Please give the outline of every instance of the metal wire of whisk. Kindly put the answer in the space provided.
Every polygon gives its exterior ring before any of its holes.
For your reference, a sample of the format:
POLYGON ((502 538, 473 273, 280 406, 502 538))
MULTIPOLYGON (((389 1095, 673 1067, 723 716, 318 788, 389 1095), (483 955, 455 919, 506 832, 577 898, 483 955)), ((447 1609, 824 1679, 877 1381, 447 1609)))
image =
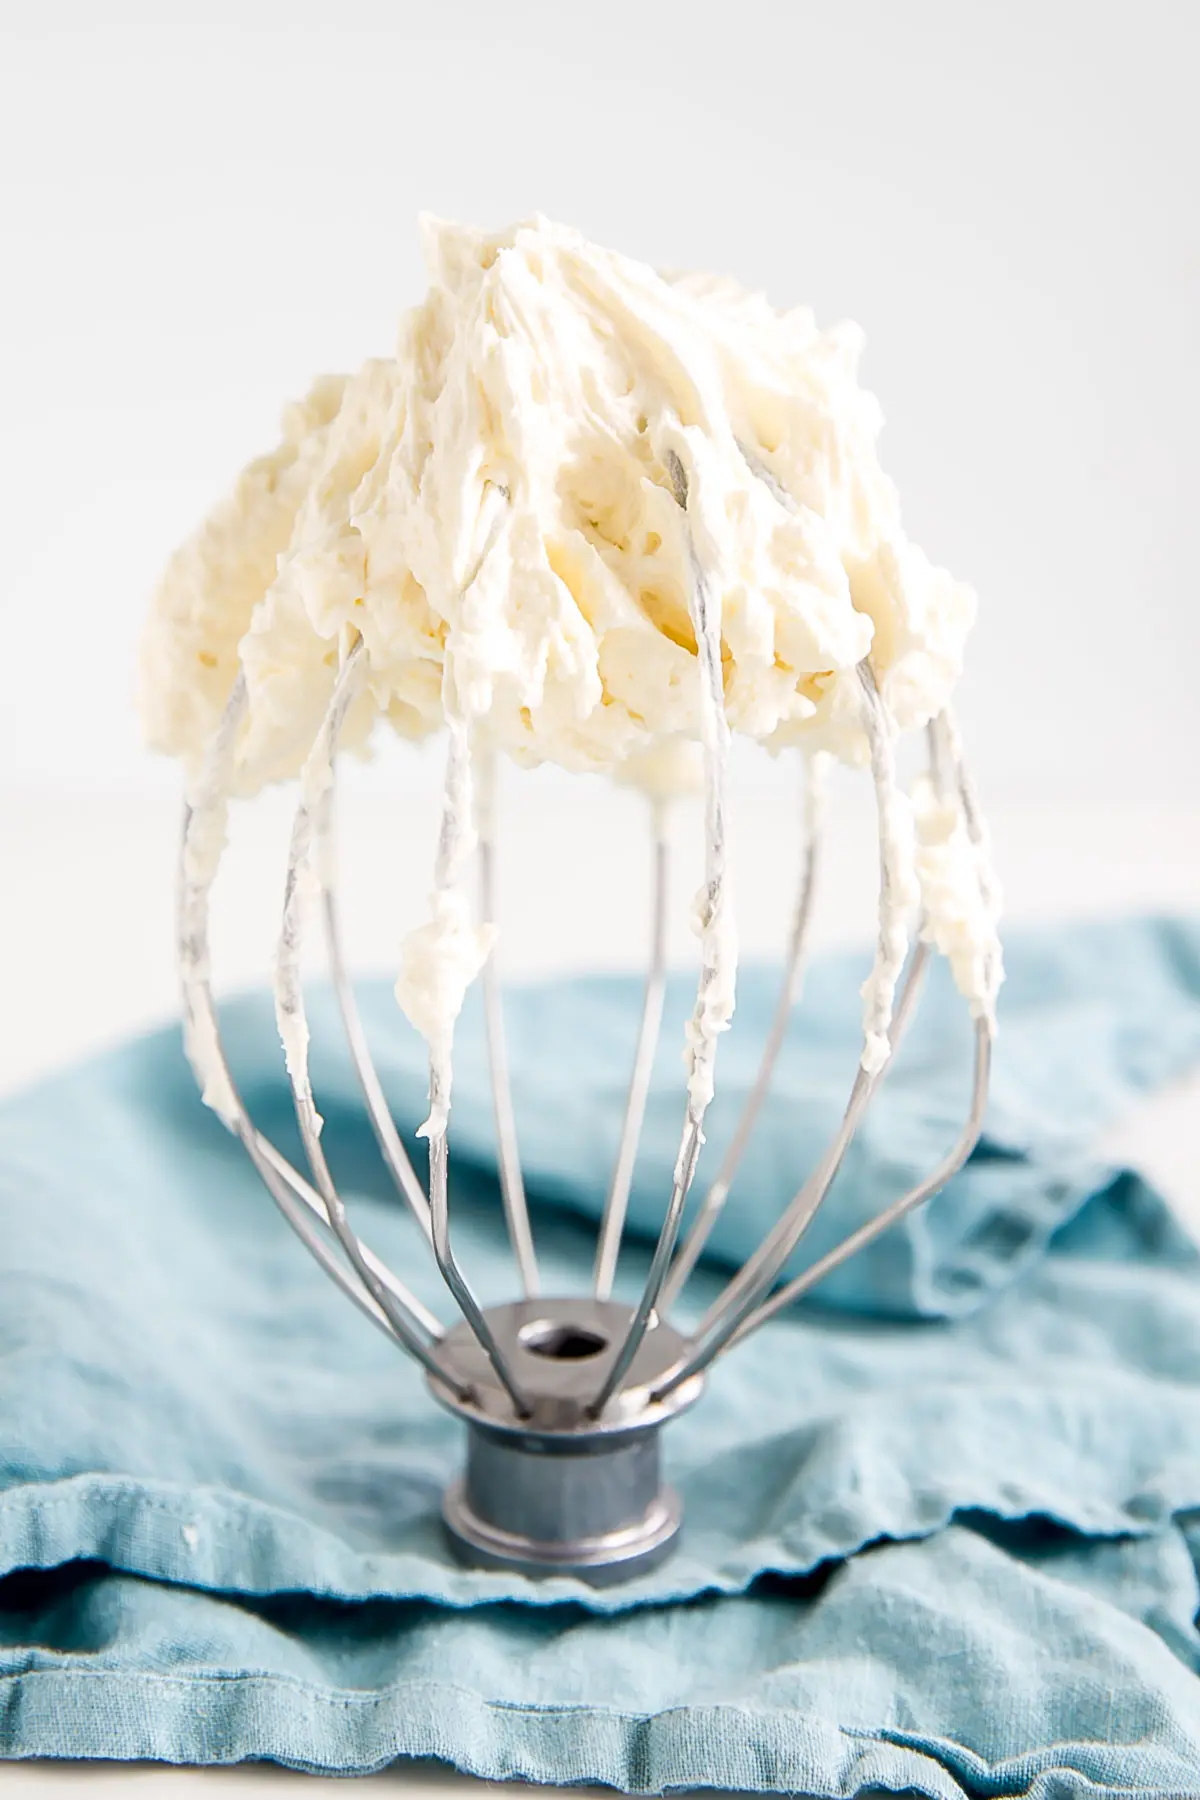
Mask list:
MULTIPOLYGON (((815 825, 805 842, 777 1004, 754 1082, 721 1163, 686 1232, 681 1229, 703 1139, 703 1105, 689 1099, 674 1176, 648 1273, 632 1306, 611 1297, 664 1003, 670 852, 660 808, 651 808, 652 908, 649 961, 623 1122, 600 1225, 589 1293, 543 1296, 517 1145, 496 964, 490 957, 481 976, 503 1205, 521 1296, 499 1306, 481 1307, 454 1253, 446 1131, 431 1135, 428 1194, 400 1141, 358 1013, 343 954, 333 853, 333 769, 344 720, 367 672, 361 638, 345 646, 329 706, 308 762, 292 830, 277 974, 277 993, 293 1097, 309 1175, 295 1168, 253 1124, 229 1073, 211 990, 208 907, 224 834, 224 810, 248 696, 239 676, 185 813, 179 892, 178 944, 188 1042, 208 1099, 242 1143, 278 1208, 329 1276, 375 1325, 423 1367, 432 1396, 466 1425, 465 1470, 444 1495, 443 1516, 454 1549, 472 1563, 539 1574, 575 1574, 597 1585, 627 1579, 667 1555, 680 1528, 681 1503, 662 1478, 660 1428, 699 1399, 709 1365, 937 1191, 966 1161, 981 1134, 990 1071, 992 1026, 977 1017, 969 1110, 957 1140, 932 1172, 797 1276, 783 1273, 826 1196, 891 1061, 872 1073, 860 1065, 832 1140, 760 1244, 693 1325, 672 1323, 711 1232, 731 1193, 782 1046, 806 954, 820 846, 815 825), (356 1234, 326 1160, 307 1062, 308 1027, 299 972, 304 920, 315 901, 349 1053, 382 1162, 433 1256, 459 1316, 446 1328, 356 1234)), ((977 845, 983 828, 952 723, 943 715, 928 730, 930 773, 937 791, 953 801, 977 845)), ((719 732, 708 734, 705 775, 708 902, 718 906, 724 877, 724 760, 719 732)), ((705 614, 705 578, 693 559, 693 605, 701 680, 721 724, 719 643, 705 614)), ((894 1053, 915 1009, 932 950, 918 937, 899 981, 888 1038, 894 1053)), ((862 724, 873 756, 883 756, 888 725, 868 663, 859 669, 862 724)), ((482 913, 490 923, 496 912, 491 815, 483 820, 478 856, 482 913)))

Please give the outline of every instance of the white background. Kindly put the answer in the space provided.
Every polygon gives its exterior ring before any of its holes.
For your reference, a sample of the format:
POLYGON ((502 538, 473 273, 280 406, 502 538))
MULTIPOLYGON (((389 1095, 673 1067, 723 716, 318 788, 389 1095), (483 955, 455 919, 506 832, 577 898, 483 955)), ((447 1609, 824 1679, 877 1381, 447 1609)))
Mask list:
MULTIPOLYGON (((810 302, 822 323, 852 315, 867 329, 866 375, 889 419, 882 447, 918 542, 978 588, 982 608, 961 703, 1014 914, 1200 905, 1197 678, 1200 661, 1200 350, 1200 111, 1195 102, 1200 10, 1185 0, 1131 4, 732 1, 460 4, 26 4, 0 0, 0 166, 4 271, 0 286, 0 1083, 10 1084, 169 1008, 174 773, 141 752, 130 698, 139 625, 161 564, 248 458, 272 442, 279 408, 320 370, 352 367, 391 346, 398 313, 422 293, 414 215, 423 208, 491 225, 540 209, 645 260, 726 270, 783 303, 810 302)), ((510 968, 629 961, 645 937, 643 864, 622 859, 615 893, 579 877, 593 836, 610 870, 632 818, 625 803, 550 779, 521 788, 505 868, 510 968)), ((388 963, 424 887, 433 823, 425 764, 394 755, 353 783, 349 810, 356 961, 388 963)), ((762 949, 783 929, 790 865, 780 776, 747 759, 739 772, 739 901, 746 944, 762 949)), ((241 823, 219 944, 224 975, 239 981, 265 965, 277 900, 283 807, 241 823)), ((833 860, 823 935, 866 932, 872 913, 870 842, 859 837, 833 860)), ((1139 1140, 1184 1187, 1195 1166, 1195 1114, 1177 1105, 1139 1140)), ((57 1776, 7 1772, 48 1793, 57 1776)))
MULTIPOLYGON (((172 1006, 169 921, 176 773, 141 750, 131 696, 140 622, 162 563, 249 458, 273 441, 280 405, 320 370, 349 368, 392 344, 398 314, 423 291, 414 218, 422 208, 493 224, 540 209, 647 260, 727 270, 782 302, 809 301, 822 322, 854 315, 869 335, 865 373, 890 419, 882 445, 918 541, 979 590, 981 609, 961 705, 1014 914, 1200 903, 1196 672, 1200 657, 1200 348, 1200 111, 1194 103, 1200 8, 1174 3, 808 3, 384 4, 26 5, 0 2, 0 157, 6 273, 0 284, 0 853, 10 865, 0 888, 0 1081, 14 1081, 172 1006)), ((615 804, 598 868, 571 780, 546 776, 511 800, 504 955, 511 970, 633 959, 645 938, 642 862, 622 869, 614 908, 602 881, 632 822, 615 804)), ((434 824, 429 763, 398 750, 352 780, 361 859, 351 917, 354 961, 387 966, 422 907, 434 824)), ((749 951, 779 942, 790 870, 784 776, 747 756, 739 767, 739 918, 749 951)), ((241 824, 218 971, 239 982, 264 968, 277 911, 283 807, 241 824)), ((823 935, 866 933, 873 913, 869 840, 860 832, 819 923, 823 935)))
POLYGON ((1194 695, 1200 652, 1200 353, 1200 112, 1195 103, 1200 11, 1185 0, 1131 4, 790 3, 386 4, 29 5, 9 4, 0 82, 0 166, 5 170, 0 489, 6 508, 0 762, 4 780, 150 783, 128 701, 138 625, 163 560, 251 455, 272 442, 281 400, 302 393, 316 370, 349 368, 391 347, 397 315, 423 291, 414 220, 420 208, 494 225, 539 209, 648 261, 727 270, 782 303, 811 302, 821 322, 855 316, 868 332, 867 376, 889 418, 883 446, 918 542, 980 591, 982 609, 964 701, 981 779, 994 805, 1036 799, 1191 802, 1200 740, 1194 695))

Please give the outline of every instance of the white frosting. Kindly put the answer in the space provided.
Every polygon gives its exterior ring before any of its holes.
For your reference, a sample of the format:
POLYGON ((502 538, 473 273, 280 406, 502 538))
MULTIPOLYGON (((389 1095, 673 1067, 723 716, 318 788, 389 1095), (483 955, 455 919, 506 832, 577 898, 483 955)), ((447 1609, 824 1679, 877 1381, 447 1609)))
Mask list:
MULTIPOLYGON (((819 331, 807 309, 780 311, 731 283, 698 276, 665 277, 539 217, 496 235, 426 219, 430 294, 402 323, 395 351, 348 378, 326 378, 285 415, 281 445, 255 465, 166 570, 143 647, 142 704, 149 740, 198 770, 238 668, 244 672, 247 705, 228 785, 243 794, 301 770, 320 728, 348 632, 363 640, 364 675, 342 741, 361 748, 379 718, 410 738, 448 727, 451 743, 431 918, 405 942, 397 994, 440 1064, 430 1131, 444 1130, 453 1019, 490 946, 459 888, 471 840, 471 753, 626 774, 659 801, 679 780, 679 746, 699 741, 705 765, 707 880, 696 911, 702 958, 701 992, 688 1036, 690 1106, 701 1112, 712 1087, 712 1049, 732 1010, 735 945, 723 863, 722 777, 729 731, 871 765, 878 793, 884 874, 877 964, 865 994, 866 1062, 879 1066, 915 894, 916 852, 905 802, 891 776, 891 737, 941 715, 959 674, 974 598, 905 538, 895 491, 877 462, 878 406, 856 381, 861 335, 850 325, 819 331), (867 731, 858 665, 867 661, 883 728, 867 731), (707 648, 697 619, 701 596, 712 628, 707 648)), ((983 1002, 985 913, 961 907, 951 962, 974 1004, 983 1002)), ((929 932, 950 943, 945 842, 931 824, 921 849, 929 932)))
POLYGON ((802 794, 802 811, 803 841, 807 846, 818 842, 824 828, 829 800, 829 790, 832 759, 827 752, 816 752, 807 759, 802 794))
MULTIPOLYGON (((713 1095, 716 1042, 731 1022, 734 1007, 737 940, 726 870, 726 784, 730 735, 723 689, 721 593, 710 577, 692 530, 697 489, 693 475, 695 459, 689 469, 676 449, 668 449, 665 456, 675 498, 687 517, 689 615, 696 639, 700 695, 700 737, 703 756, 705 815, 705 881, 692 906, 692 923, 701 944, 701 970, 694 1010, 685 1030, 689 1122, 699 1131, 713 1095)), ((682 1180, 688 1141, 685 1133, 675 1174, 676 1183, 682 1180)), ((686 446, 703 463, 703 448, 695 443, 686 446)))
POLYGON ((864 1004, 864 1046, 861 1065, 870 1074, 879 1074, 891 1052, 889 1034, 896 987, 909 948, 909 927, 919 896, 914 860, 914 836, 911 803, 896 785, 892 723, 879 698, 872 673, 866 665, 860 670, 862 717, 868 740, 872 777, 875 785, 880 862, 877 951, 872 971, 862 989, 864 1004))
POLYGON ((404 939, 395 991, 398 1003, 429 1044, 431 1112, 418 1134, 434 1138, 446 1135, 451 1095, 453 1030, 468 988, 482 968, 496 941, 492 923, 472 924, 470 907, 461 887, 462 875, 476 845, 470 739, 462 718, 450 718, 449 739, 443 795, 443 808, 429 920, 404 939))
POLYGON ((151 741, 198 761, 241 657, 247 673, 250 723, 241 751, 245 787, 300 768, 329 695, 342 625, 363 631, 374 708, 414 736, 442 723, 442 667, 451 665, 465 712, 487 717, 489 737, 521 758, 603 769, 668 735, 700 731, 686 536, 664 461, 673 447, 689 473, 696 550, 721 603, 725 701, 731 729, 770 743, 801 740, 864 759, 853 668, 868 652, 883 699, 901 729, 922 725, 942 709, 958 675, 974 599, 905 540, 894 490, 877 463, 878 407, 856 382, 860 335, 850 326, 819 332, 805 309, 780 312, 732 285, 689 276, 672 282, 540 219, 494 236, 427 220, 432 292, 404 322, 395 356, 370 362, 351 379, 327 379, 285 417, 284 442, 256 465, 167 569, 143 652, 143 707, 151 741), (479 517, 491 509, 495 528, 479 562, 479 517))
POLYGON ((998 931, 1002 895, 993 870, 987 833, 966 780, 958 737, 951 715, 944 712, 931 728, 935 768, 914 785, 913 804, 917 844, 916 867, 922 900, 922 936, 946 956, 959 989, 969 999, 972 1015, 995 1029, 995 1004, 1004 969, 998 931))
POLYGON ((681 798, 698 796, 703 790, 703 767, 699 747, 688 738, 676 737, 659 740, 648 749, 632 752, 615 769, 616 782, 642 791, 653 803, 662 804, 681 798))
POLYGON ((209 944, 209 905, 211 892, 227 843, 229 799, 236 740, 245 713, 245 681, 236 677, 203 760, 189 784, 179 879, 177 931, 179 972, 183 994, 184 1049, 204 1101, 233 1130, 240 1107, 221 1048, 212 996, 209 944))
POLYGON ((306 1109, 313 1131, 319 1133, 323 1122, 315 1106, 309 1072, 310 1035, 303 998, 300 960, 301 946, 308 917, 331 873, 326 861, 330 857, 328 803, 332 795, 334 757, 344 718, 362 679, 362 650, 358 645, 343 645, 345 658, 323 720, 299 776, 300 798, 293 823, 284 907, 277 950, 274 988, 276 1017, 288 1069, 299 1103, 306 1109))

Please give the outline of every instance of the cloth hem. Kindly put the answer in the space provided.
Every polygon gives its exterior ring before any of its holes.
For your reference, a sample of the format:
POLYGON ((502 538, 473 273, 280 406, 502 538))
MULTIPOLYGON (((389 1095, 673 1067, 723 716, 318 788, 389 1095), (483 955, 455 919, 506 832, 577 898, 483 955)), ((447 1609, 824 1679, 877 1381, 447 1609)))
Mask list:
MULTIPOLYGON (((540 1707, 491 1701, 445 1683, 424 1683, 372 1693, 322 1690, 297 1678, 247 1673, 171 1674, 43 1667, 0 1679, 0 1760, 146 1761, 208 1767, 266 1760, 307 1772, 351 1775, 377 1772, 398 1760, 434 1759, 480 1778, 557 1785, 600 1784, 638 1795, 709 1787, 730 1792, 784 1793, 810 1800, 846 1800, 871 1791, 908 1792, 927 1800, 1053 1800, 1068 1777, 1079 1800, 1196 1800, 1195 1774, 1181 1765, 1154 1782, 1094 1779, 1074 1759, 1098 1747, 1056 1743, 989 1766, 959 1745, 931 1739, 929 1752, 890 1736, 802 1719, 792 1712, 719 1703, 640 1714, 582 1706, 540 1707), (978 1765, 968 1787, 937 1757, 937 1747, 978 1765), (77 1708, 74 1702, 97 1680, 105 1685, 105 1711, 99 1719, 90 1697, 77 1708), (296 1716, 297 1697, 311 1709, 308 1720, 296 1716), (341 1746, 330 1750, 330 1716, 341 1746), (223 1741, 238 1744, 237 1753, 223 1754, 223 1741), (834 1786, 828 1780, 832 1763, 840 1764, 834 1786), (525 1735, 514 1744, 513 1721, 525 1735), (731 1719, 746 1727, 731 1734, 731 1719)), ((1145 1760, 1145 1744, 1104 1744, 1105 1758, 1145 1760)))
POLYGON ((1024 1494, 1013 1500, 993 1493, 964 1494, 957 1504, 941 1493, 936 1512, 863 1521, 843 1538, 814 1541, 802 1549, 762 1537, 737 1543, 732 1554, 699 1553, 693 1562, 686 1539, 674 1566, 675 1580, 606 1591, 565 1576, 527 1582, 516 1592, 508 1575, 439 1565, 440 1583, 431 1582, 427 1548, 361 1553, 268 1502, 217 1488, 190 1490, 108 1474, 82 1474, 0 1490, 0 1577, 20 1569, 50 1569, 80 1560, 102 1562, 115 1572, 254 1602, 294 1591, 345 1604, 373 1600, 423 1603, 456 1611, 509 1602, 543 1608, 575 1604, 603 1617, 711 1597, 737 1598, 765 1574, 801 1579, 829 1562, 847 1562, 874 1543, 923 1543, 965 1515, 981 1513, 1000 1521, 1044 1518, 1087 1540, 1152 1537, 1167 1518, 1200 1507, 1199 1466, 1162 1497, 1160 1509, 1141 1518, 1111 1499, 1070 1510, 1058 1503, 1062 1496, 1024 1494), (313 1536, 324 1539, 326 1553, 313 1562, 313 1536), (266 1567, 258 1558, 265 1537, 273 1551, 266 1567))

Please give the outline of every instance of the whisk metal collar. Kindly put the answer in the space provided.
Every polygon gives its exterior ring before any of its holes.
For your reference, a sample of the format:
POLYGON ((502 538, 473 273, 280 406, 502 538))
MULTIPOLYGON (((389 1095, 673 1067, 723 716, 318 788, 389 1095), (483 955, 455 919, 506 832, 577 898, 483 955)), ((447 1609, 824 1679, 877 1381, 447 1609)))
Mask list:
POLYGON ((522 1417, 466 1321, 449 1331, 438 1350, 447 1378, 426 1377, 433 1396, 468 1427, 465 1471, 443 1497, 443 1519, 454 1549, 474 1565, 518 1569, 531 1575, 570 1574, 603 1586, 648 1570, 669 1553, 682 1521, 678 1496, 662 1482, 660 1428, 700 1397, 704 1379, 696 1375, 659 1400, 654 1391, 686 1350, 685 1339, 666 1324, 644 1337, 613 1404, 597 1419, 593 1401, 627 1337, 634 1309, 618 1302, 576 1296, 522 1301, 487 1309, 489 1329, 530 1410, 522 1417))

